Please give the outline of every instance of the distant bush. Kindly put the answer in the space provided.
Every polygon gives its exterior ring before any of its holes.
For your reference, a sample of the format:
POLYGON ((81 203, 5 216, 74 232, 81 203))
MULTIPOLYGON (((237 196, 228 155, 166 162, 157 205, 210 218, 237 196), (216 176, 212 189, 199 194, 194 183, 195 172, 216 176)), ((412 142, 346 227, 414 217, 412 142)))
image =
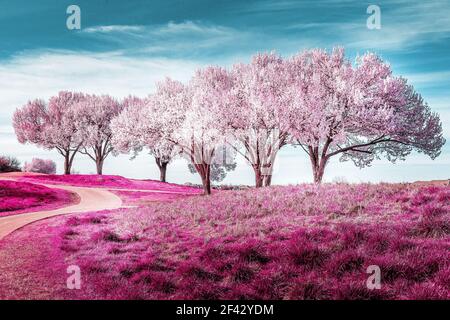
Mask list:
POLYGON ((31 172, 47 174, 55 174, 56 172, 56 164, 54 161, 50 160, 46 160, 37 158, 33 158, 31 162, 29 163, 26 162, 23 169, 26 172, 31 172))
POLYGON ((0 156, 0 173, 3 172, 19 172, 21 171, 20 164, 19 160, 17 158, 9 156, 0 156))

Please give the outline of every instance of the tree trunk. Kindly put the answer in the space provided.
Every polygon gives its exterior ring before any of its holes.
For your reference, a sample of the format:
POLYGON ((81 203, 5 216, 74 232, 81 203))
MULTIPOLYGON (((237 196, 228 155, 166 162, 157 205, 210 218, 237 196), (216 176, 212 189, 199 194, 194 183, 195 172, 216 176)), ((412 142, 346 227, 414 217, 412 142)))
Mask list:
POLYGON ((96 167, 97 173, 98 175, 102 175, 103 170, 103 166, 104 160, 97 158, 96 161, 96 167))
POLYGON ((211 193, 211 183, 209 178, 202 178, 203 189, 204 191, 204 195, 210 195, 211 193))
POLYGON ((168 163, 166 162, 162 162, 160 168, 159 166, 160 174, 160 181, 162 182, 166 182, 166 175, 167 167, 168 163))
POLYGON ((66 175, 70 175, 72 170, 72 166, 74 158, 79 149, 79 145, 77 148, 72 151, 69 147, 69 149, 63 149, 57 148, 57 149, 59 152, 64 158, 64 174, 66 175))
POLYGON ((162 182, 166 182, 166 174, 167 170, 168 162, 163 161, 162 158, 156 157, 155 156, 155 161, 160 171, 160 181, 162 182))
POLYGON ((320 148, 316 147, 308 146, 308 151, 311 163, 313 173, 313 177, 314 183, 319 184, 323 181, 322 180, 327 159, 322 156, 320 158, 319 149, 320 148))
POLYGON ((211 190, 210 171, 210 164, 204 163, 200 164, 194 164, 194 166, 201 177, 204 193, 204 195, 209 195, 211 194, 211 190))
POLYGON ((266 166, 265 170, 264 181, 264 186, 267 187, 271 185, 273 169, 275 158, 274 156, 273 159, 270 165, 271 166, 266 166))
POLYGON ((312 166, 313 170, 314 183, 320 184, 322 181, 326 164, 326 161, 320 161, 322 162, 318 165, 314 165, 312 166))
POLYGON ((205 164, 205 168, 206 174, 204 181, 205 179, 203 186, 204 184, 204 194, 206 195, 210 195, 211 193, 211 188, 210 171, 211 167, 210 164, 205 164))
POLYGON ((69 153, 66 153, 64 157, 64 174, 66 175, 70 175, 71 173, 71 167, 69 153))
POLYGON ((259 165, 254 165, 251 167, 253 167, 255 174, 255 184, 256 188, 259 188, 263 186, 263 175, 262 177, 261 169, 259 165))
POLYGON ((264 186, 267 187, 271 185, 272 175, 270 174, 271 175, 266 175, 264 179, 264 186))
POLYGON ((257 165, 254 165, 252 166, 255 173, 255 184, 256 188, 264 187, 266 186, 270 186, 271 184, 272 175, 263 175, 262 172, 261 167, 257 165))

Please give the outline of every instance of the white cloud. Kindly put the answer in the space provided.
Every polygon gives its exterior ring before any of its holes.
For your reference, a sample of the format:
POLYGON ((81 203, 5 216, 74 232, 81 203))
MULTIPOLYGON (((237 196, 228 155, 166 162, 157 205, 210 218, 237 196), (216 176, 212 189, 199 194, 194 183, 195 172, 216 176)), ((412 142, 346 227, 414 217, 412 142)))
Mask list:
POLYGON ((118 97, 122 97, 131 94, 145 96, 153 90, 155 82, 167 76, 184 81, 190 78, 194 71, 200 64, 193 61, 175 60, 160 58, 133 58, 104 54, 46 53, 45 54, 21 56, 0 64, 0 86, 2 90, 0 97, 0 125, 5 125, 5 119, 9 119, 14 109, 26 103, 29 99, 40 98, 46 99, 61 90, 70 90, 97 93, 108 93, 118 97))
POLYGON ((89 33, 103 33, 120 32, 118 33, 125 32, 136 32, 143 31, 145 27, 141 26, 123 25, 110 25, 108 26, 98 26, 86 28, 82 30, 82 32, 89 33))
POLYGON ((165 55, 170 56, 177 55, 181 53, 185 55, 205 54, 205 49, 213 49, 222 48, 227 45, 233 45, 237 42, 250 37, 248 33, 244 31, 218 25, 211 25, 188 20, 183 22, 177 23, 172 21, 166 24, 141 26, 125 25, 97 26, 84 29, 78 35, 116 43, 125 48, 129 52, 165 55))
POLYGON ((100 34, 121 33, 131 33, 153 35, 177 35, 189 33, 191 34, 214 35, 216 36, 233 34, 238 31, 231 28, 217 25, 208 25, 193 21, 188 20, 178 23, 171 21, 166 24, 156 25, 148 25, 144 26, 136 25, 103 25, 85 28, 81 30, 81 33, 95 34, 96 33, 100 34))
POLYGON ((160 26, 155 28, 150 32, 153 34, 177 34, 194 33, 206 35, 217 36, 228 36, 237 32, 236 30, 227 27, 215 25, 206 25, 196 22, 187 20, 181 23, 176 23, 172 21, 165 25, 160 26))
POLYGON ((406 74, 404 75, 406 79, 410 82, 415 85, 422 85, 432 86, 437 84, 440 85, 443 83, 447 83, 450 84, 450 70, 443 70, 445 71, 425 72, 420 73, 406 74))
MULTIPOLYGON (((326 8, 325 3, 329 5, 329 11, 336 7, 336 11, 345 12, 343 6, 349 6, 354 10, 360 10, 357 16, 352 15, 343 16, 341 21, 294 23, 287 30, 317 31, 313 34, 307 34, 311 37, 316 37, 316 34, 328 34, 333 42, 342 43, 351 48, 358 50, 364 49, 385 50, 405 50, 422 44, 443 41, 447 41, 450 31, 450 6, 444 4, 440 1, 422 1, 400 0, 388 5, 378 4, 381 10, 381 29, 369 30, 366 25, 366 19, 370 16, 366 13, 364 3, 356 6, 354 2, 348 1, 344 3, 340 1, 331 0, 321 3, 326 8)), ((285 5, 292 5, 292 1, 285 1, 285 5)), ((329 39, 324 38, 325 43, 329 44, 329 39)))
POLYGON ((449 36, 450 29, 450 7, 439 1, 405 1, 397 3, 393 9, 381 6, 381 30, 368 30, 365 26, 365 21, 358 30, 354 30, 353 34, 355 39, 351 46, 383 49, 404 50, 421 44, 442 41, 449 36))

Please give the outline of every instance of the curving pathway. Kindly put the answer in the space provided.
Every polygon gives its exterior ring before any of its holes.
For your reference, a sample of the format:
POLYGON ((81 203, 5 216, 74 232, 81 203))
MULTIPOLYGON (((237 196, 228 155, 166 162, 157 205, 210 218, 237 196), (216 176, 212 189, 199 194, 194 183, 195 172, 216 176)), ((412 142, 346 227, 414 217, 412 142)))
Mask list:
MULTIPOLYGON (((79 203, 58 209, 33 212, 4 217, 0 218, 0 240, 14 231, 28 224, 47 218, 63 214, 89 212, 95 211, 108 210, 123 208, 122 201, 117 195, 103 188, 82 187, 78 187, 62 185, 52 185, 48 184, 34 183, 35 184, 42 185, 47 187, 66 190, 77 194, 80 199, 79 203)), ((16 179, 0 177, 0 179, 7 180, 14 180, 16 179)))

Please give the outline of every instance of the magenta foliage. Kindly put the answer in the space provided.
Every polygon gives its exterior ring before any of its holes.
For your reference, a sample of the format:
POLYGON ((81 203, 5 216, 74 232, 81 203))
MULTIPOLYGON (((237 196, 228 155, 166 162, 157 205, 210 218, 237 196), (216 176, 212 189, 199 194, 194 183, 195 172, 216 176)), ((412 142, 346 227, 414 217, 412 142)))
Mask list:
POLYGON ((23 177, 22 180, 27 181, 54 184, 68 184, 76 186, 97 187, 140 190, 145 190, 166 191, 184 193, 199 193, 200 191, 198 188, 168 183, 163 183, 159 181, 151 180, 140 180, 128 179, 120 176, 106 175, 81 175, 73 174, 71 175, 33 175, 23 177))
POLYGON ((186 197, 188 195, 195 195, 198 193, 194 193, 189 189, 189 193, 181 192, 169 192, 171 193, 163 192, 147 192, 135 191, 119 190, 117 191, 112 191, 116 194, 121 198, 124 205, 145 205, 155 201, 170 201, 186 197))
POLYGON ((4 181, 0 181, 0 216, 5 216, 28 212, 55 209, 75 202, 79 199, 77 196, 67 191, 58 189, 53 189, 24 182, 4 181))
MULTIPOLYGON (((450 219, 450 189, 446 186, 423 187, 409 184, 351 185, 340 184, 319 186, 306 185, 238 191, 223 191, 208 197, 191 197, 170 202, 156 202, 147 207, 89 214, 71 217, 59 217, 58 225, 49 231, 50 235, 59 241, 67 263, 79 265, 84 272, 84 288, 76 293, 68 292, 69 298, 108 299, 382 299, 449 299, 450 266, 449 235, 448 223, 450 219), (368 265, 378 265, 381 269, 381 290, 368 290, 366 286, 368 265), (427 228, 423 227, 424 221, 433 221, 427 228)), ((43 228, 38 224, 30 228, 43 228)))

